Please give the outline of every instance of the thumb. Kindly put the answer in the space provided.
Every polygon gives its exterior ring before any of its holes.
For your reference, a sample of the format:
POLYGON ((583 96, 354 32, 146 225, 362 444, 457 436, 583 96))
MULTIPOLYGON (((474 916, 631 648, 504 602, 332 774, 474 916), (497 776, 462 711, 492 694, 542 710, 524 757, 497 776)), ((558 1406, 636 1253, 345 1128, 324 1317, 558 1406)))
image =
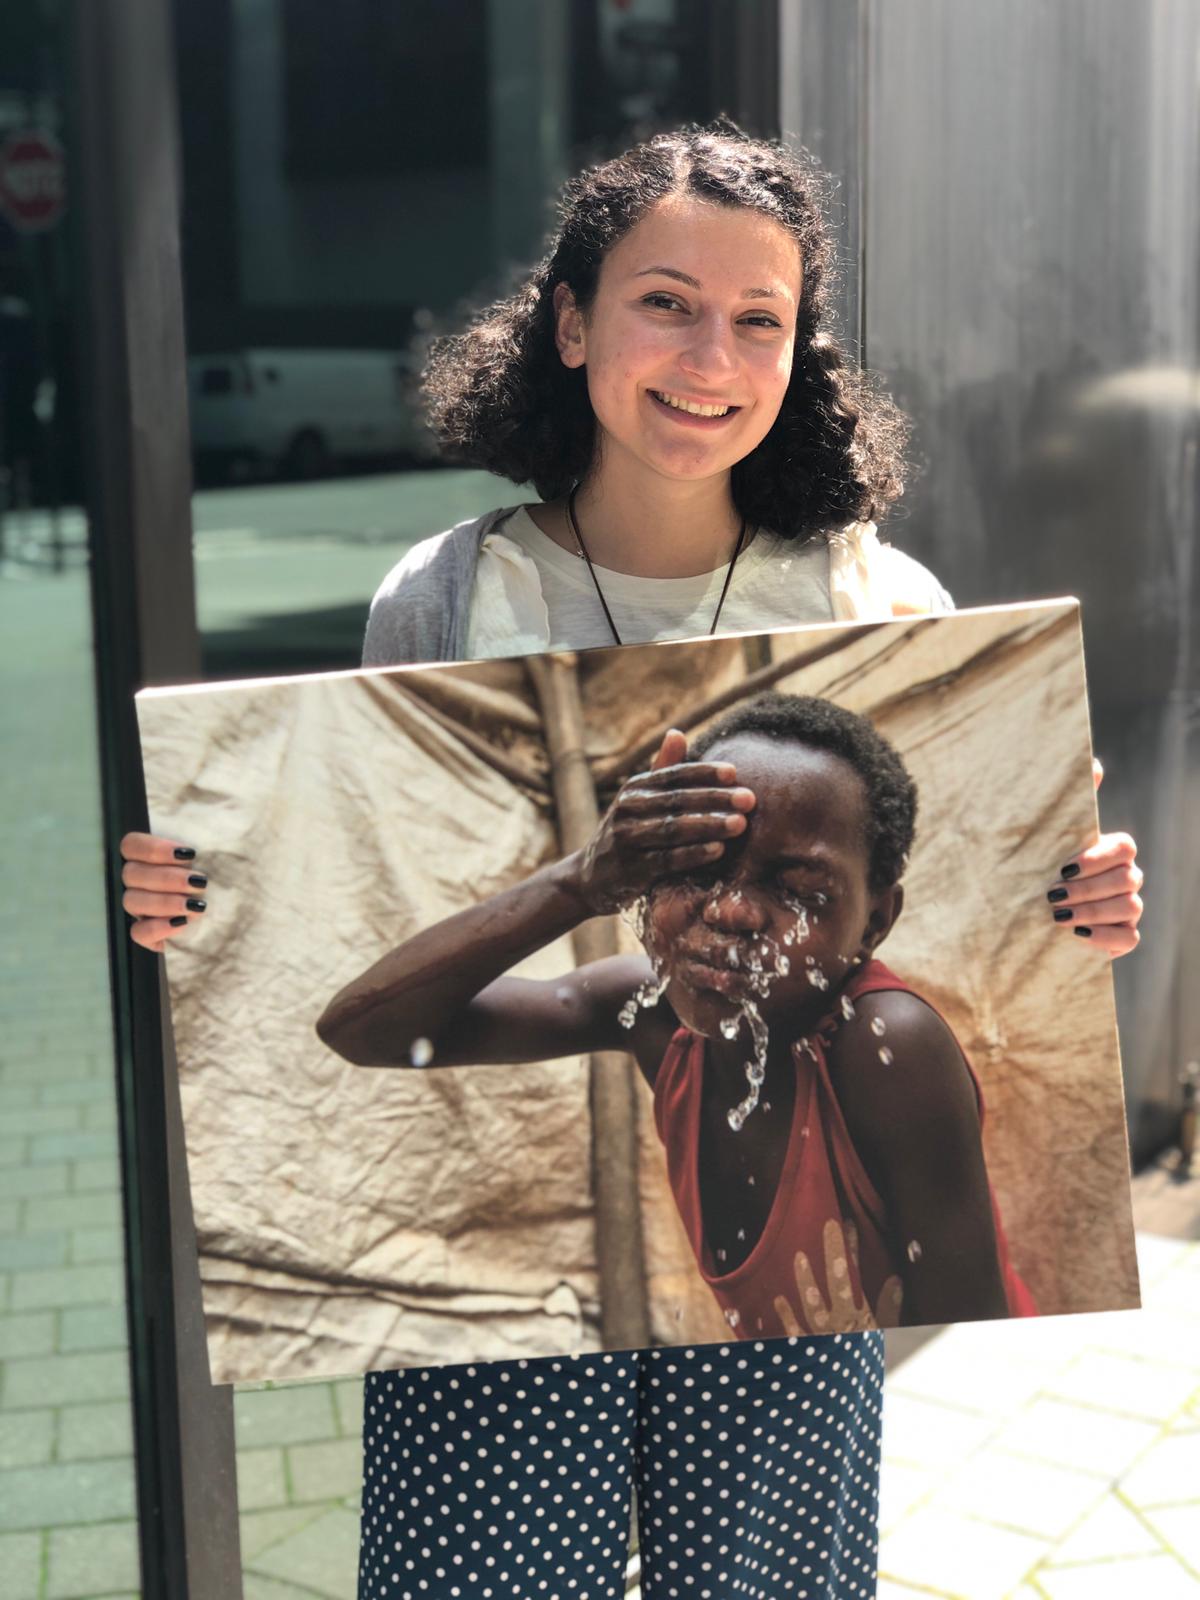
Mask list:
POLYGON ((658 750, 651 762, 651 771, 677 764, 686 760, 688 751, 686 736, 679 729, 671 728, 666 731, 658 750))

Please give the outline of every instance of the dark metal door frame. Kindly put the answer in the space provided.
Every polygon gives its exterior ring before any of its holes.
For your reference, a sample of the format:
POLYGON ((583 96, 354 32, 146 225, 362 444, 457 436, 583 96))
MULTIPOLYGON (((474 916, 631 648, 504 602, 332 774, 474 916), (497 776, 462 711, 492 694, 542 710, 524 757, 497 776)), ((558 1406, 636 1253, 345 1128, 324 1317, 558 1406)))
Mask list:
POLYGON ((192 680, 199 675, 191 548, 191 477, 179 245, 178 145, 174 63, 168 10, 162 0, 81 0, 70 9, 76 272, 82 315, 82 425, 85 437, 104 838, 109 880, 109 937, 123 1188, 132 1392, 143 1594, 150 1600, 227 1600, 241 1593, 231 1390, 210 1385, 175 1068, 158 963, 131 945, 120 903, 118 840, 127 829, 147 825, 133 694, 145 684, 192 680))

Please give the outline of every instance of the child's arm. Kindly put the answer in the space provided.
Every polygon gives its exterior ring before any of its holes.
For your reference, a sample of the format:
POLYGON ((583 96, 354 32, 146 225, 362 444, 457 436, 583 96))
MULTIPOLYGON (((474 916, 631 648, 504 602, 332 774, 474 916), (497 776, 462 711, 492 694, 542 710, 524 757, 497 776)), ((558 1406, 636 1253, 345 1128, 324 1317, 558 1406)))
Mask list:
POLYGON ((858 1001, 854 1020, 839 1028, 829 1057, 834 1083, 852 1140, 886 1208, 890 1233, 904 1279, 903 1323, 913 1325, 1006 1316, 1009 1309, 999 1262, 975 1089, 956 1039, 934 1011, 915 995, 897 990, 871 994, 858 1001), (882 1021, 887 1031, 880 1037, 869 1027, 874 1018, 882 1021), (889 1065, 880 1059, 881 1048, 891 1053, 889 1065))
POLYGON ((595 915, 614 910, 664 876, 694 870, 719 858, 726 839, 743 830, 752 795, 735 787, 732 766, 679 762, 687 747, 681 734, 668 734, 650 771, 630 779, 621 789, 589 845, 510 888, 419 933, 374 964, 332 998, 316 1027, 323 1041, 347 1059, 359 1065, 396 1066, 412 1064, 414 1043, 427 1039, 433 1055, 417 1065, 456 1065, 550 1059, 583 1051, 633 1048, 644 1070, 658 1047, 665 1022, 639 1010, 633 1030, 621 1028, 617 1012, 653 970, 645 957, 614 957, 549 982, 504 977, 513 965, 595 915))

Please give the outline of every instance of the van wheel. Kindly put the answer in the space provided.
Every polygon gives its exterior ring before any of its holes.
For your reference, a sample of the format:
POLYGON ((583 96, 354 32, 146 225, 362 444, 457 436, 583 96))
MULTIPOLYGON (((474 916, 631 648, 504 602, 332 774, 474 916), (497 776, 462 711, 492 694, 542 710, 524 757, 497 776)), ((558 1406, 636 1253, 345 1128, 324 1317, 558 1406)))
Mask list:
POLYGON ((329 475, 332 461, 327 443, 323 435, 315 429, 305 429, 295 435, 288 447, 283 460, 283 467, 288 476, 308 480, 315 479, 329 475))

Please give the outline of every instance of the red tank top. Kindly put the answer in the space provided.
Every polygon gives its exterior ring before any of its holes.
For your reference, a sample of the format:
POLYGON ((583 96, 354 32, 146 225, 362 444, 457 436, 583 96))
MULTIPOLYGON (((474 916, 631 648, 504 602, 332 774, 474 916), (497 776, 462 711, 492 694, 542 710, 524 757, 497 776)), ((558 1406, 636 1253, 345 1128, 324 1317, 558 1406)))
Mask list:
MULTIPOLYGON (((855 1150, 829 1075, 826 1051, 836 1020, 832 1012, 804 1049, 794 1052, 797 1067, 792 1125, 776 1194, 761 1234, 749 1256, 736 1268, 720 1273, 703 1232, 698 1163, 706 1040, 682 1027, 674 1033, 656 1077, 654 1099, 656 1126, 666 1152, 670 1186, 701 1272, 737 1336, 747 1338, 839 1332, 900 1324, 903 1294, 901 1266, 889 1237, 884 1207, 855 1150)), ((994 1192, 992 1206, 999 1261, 1011 1316, 1037 1315, 1034 1299, 1011 1265, 994 1192)), ((871 960, 838 993, 853 1002, 870 993, 891 990, 916 993, 881 962, 871 960)), ((977 1095, 981 1128, 985 1110, 980 1084, 964 1052, 963 1057, 977 1095)))

